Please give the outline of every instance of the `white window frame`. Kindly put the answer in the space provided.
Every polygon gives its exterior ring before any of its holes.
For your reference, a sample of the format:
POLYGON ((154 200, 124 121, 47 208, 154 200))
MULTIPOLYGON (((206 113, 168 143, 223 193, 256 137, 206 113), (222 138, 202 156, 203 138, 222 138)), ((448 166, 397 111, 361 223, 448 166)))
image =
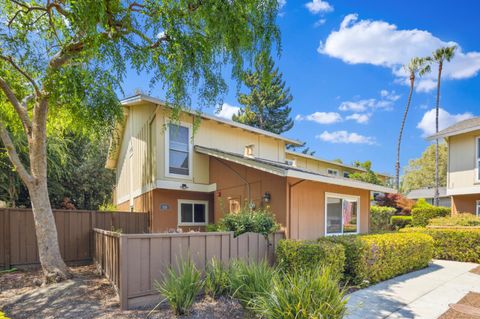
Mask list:
MULTIPOLYGON (((193 200, 179 199, 177 203, 178 209, 177 207, 178 215, 178 226, 204 226, 208 225, 209 208, 208 201, 197 200, 193 200), (190 222, 185 222, 185 223, 181 221, 181 204, 193 204, 191 205, 197 204, 201 204, 205 205, 205 222, 201 223, 195 222, 188 223, 190 222)), ((192 207, 192 220, 194 220, 194 208, 192 207)))
POLYGON ((475 182, 479 183, 480 182, 479 173, 480 165, 479 146, 480 136, 476 136, 478 137, 475 137, 475 182))
POLYGON ((339 177, 339 170, 331 168, 327 168, 327 174, 331 176, 338 177, 339 177), (337 172, 334 174, 330 174, 330 172, 328 171, 337 172))
POLYGON ((480 200, 476 200, 476 208, 475 213, 476 211, 476 216, 479 217, 480 215, 480 200))
POLYGON ((193 140, 192 136, 193 124, 182 122, 166 121, 165 140, 165 176, 174 178, 181 179, 191 180, 193 175, 193 140), (184 175, 180 174, 170 173, 169 153, 170 149, 170 124, 176 125, 188 128, 188 135, 189 139, 188 143, 189 161, 189 175, 184 175))
POLYGON ((342 194, 334 193, 325 193, 324 218, 324 225, 325 223, 324 232, 325 236, 347 235, 358 234, 359 234, 360 222, 360 196, 342 194), (355 201, 357 202, 357 220, 356 224, 357 228, 357 231, 355 232, 344 233, 343 228, 344 228, 343 221, 343 215, 342 218, 342 232, 338 233, 328 233, 327 230, 327 218, 328 198, 336 198, 355 201))

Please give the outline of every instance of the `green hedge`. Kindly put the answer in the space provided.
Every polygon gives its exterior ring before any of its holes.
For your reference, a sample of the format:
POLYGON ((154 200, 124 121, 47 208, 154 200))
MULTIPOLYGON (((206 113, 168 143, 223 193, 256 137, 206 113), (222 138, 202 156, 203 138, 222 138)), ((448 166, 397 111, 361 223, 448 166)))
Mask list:
POLYGON ((425 234, 415 233, 389 233, 383 234, 352 236, 344 236, 330 237, 323 239, 342 244, 345 248, 346 264, 344 276, 348 280, 353 284, 361 284, 366 280, 371 284, 381 281, 415 270, 426 267, 433 256, 433 239, 429 236, 425 234))
POLYGON ((396 208, 383 206, 371 206, 370 209, 371 231, 374 232, 379 231, 390 230, 390 218, 397 212, 396 208))
POLYGON ((428 224, 430 226, 480 226, 480 218, 473 214, 469 213, 462 213, 452 216, 435 218, 430 220, 428 224))
POLYGON ((392 216, 390 220, 390 223, 395 229, 399 229, 407 227, 412 225, 412 216, 392 216))
POLYGON ((434 218, 447 216, 451 214, 451 209, 448 207, 441 207, 432 206, 428 207, 420 207, 412 209, 411 216, 412 214, 412 223, 414 227, 424 227, 428 225, 429 220, 434 218))
POLYGON ((320 265, 329 266, 340 274, 342 273, 345 266, 345 250, 342 245, 337 244, 327 241, 307 241, 281 240, 276 249, 276 259, 278 268, 281 272, 288 273, 292 273, 296 271, 300 271, 319 267, 320 265))
POLYGON ((434 239, 434 258, 441 259, 465 262, 471 262, 480 263, 480 229, 476 228, 406 228, 399 231, 406 233, 410 233, 414 232, 428 234, 434 239))

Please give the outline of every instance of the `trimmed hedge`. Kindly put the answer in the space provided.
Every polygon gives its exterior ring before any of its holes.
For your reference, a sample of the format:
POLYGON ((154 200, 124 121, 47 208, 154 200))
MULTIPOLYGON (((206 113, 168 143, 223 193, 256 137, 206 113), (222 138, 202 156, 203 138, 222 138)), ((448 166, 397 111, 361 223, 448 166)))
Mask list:
POLYGON ((434 258, 441 259, 465 262, 471 262, 480 263, 480 229, 476 228, 442 228, 406 228, 399 231, 405 233, 410 233, 414 232, 428 234, 434 239, 434 258))
POLYGON ((384 234, 328 237, 319 241, 326 240, 341 244, 345 247, 346 263, 344 277, 353 284, 362 284, 365 280, 372 284, 381 281, 409 272, 426 267, 433 256, 433 240, 429 235, 418 233, 388 233, 384 234))
POLYGON ((390 218, 397 212, 396 208, 383 206, 371 206, 370 209, 371 231, 374 232, 379 231, 390 230, 390 218))
POLYGON ((412 225, 412 216, 392 216, 390 220, 390 223, 395 229, 399 229, 407 227, 412 225))
POLYGON ((288 274, 297 271, 307 270, 316 268, 322 265, 325 266, 329 266, 340 274, 342 273, 345 266, 345 250, 342 245, 326 241, 307 241, 281 240, 276 249, 276 259, 278 268, 280 271, 288 274))
POLYGON ((429 220, 434 218, 441 217, 445 217, 451 214, 451 209, 448 207, 441 207, 431 206, 429 207, 420 207, 412 209, 411 216, 412 214, 412 225, 415 227, 424 227, 428 225, 429 220))
POLYGON ((473 214, 469 213, 462 213, 452 216, 435 218, 430 220, 428 225, 431 226, 480 226, 480 218, 473 214))

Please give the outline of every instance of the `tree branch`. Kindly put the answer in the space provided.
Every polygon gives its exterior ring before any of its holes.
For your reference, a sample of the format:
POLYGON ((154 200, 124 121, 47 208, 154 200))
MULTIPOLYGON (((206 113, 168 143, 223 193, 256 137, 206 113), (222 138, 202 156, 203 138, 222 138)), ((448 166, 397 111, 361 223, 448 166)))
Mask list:
POLYGON ((19 116, 22 123, 26 132, 27 136, 31 136, 32 125, 31 121, 29 117, 27 109, 22 107, 17 98, 9 86, 6 82, 1 76, 0 79, 0 87, 5 94, 19 116))
POLYGON ((34 89, 37 96, 41 96, 40 91, 37 84, 34 79, 16 63, 11 56, 6 56, 0 55, 0 59, 1 59, 9 63, 20 73, 31 83, 34 89))
POLYGON ((5 147, 6 147, 7 153, 11 161, 22 180, 27 185, 31 184, 33 180, 32 176, 30 175, 24 165, 21 161, 19 156, 7 130, 2 122, 0 120, 0 137, 5 147))

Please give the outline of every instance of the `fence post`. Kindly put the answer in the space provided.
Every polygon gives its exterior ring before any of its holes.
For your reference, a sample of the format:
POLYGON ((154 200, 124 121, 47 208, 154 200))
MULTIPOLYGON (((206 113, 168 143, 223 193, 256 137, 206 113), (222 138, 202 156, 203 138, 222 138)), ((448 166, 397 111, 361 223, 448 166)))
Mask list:
POLYGON ((7 209, 4 221, 4 234, 5 238, 4 242, 5 262, 5 269, 10 269, 11 265, 11 239, 10 218, 10 213, 11 213, 10 209, 7 209))
POLYGON ((119 237, 119 252, 118 261, 119 281, 119 285, 118 289, 120 301, 120 306, 121 310, 127 310, 128 308, 128 248, 128 236, 121 234, 119 237))

